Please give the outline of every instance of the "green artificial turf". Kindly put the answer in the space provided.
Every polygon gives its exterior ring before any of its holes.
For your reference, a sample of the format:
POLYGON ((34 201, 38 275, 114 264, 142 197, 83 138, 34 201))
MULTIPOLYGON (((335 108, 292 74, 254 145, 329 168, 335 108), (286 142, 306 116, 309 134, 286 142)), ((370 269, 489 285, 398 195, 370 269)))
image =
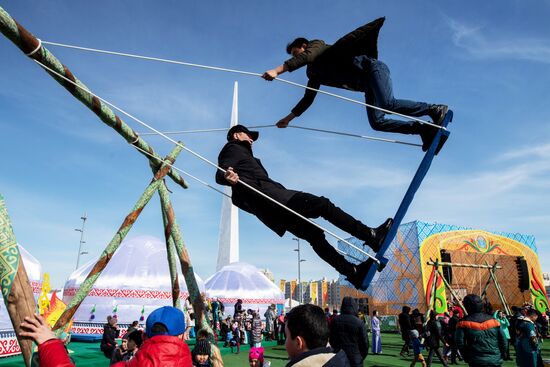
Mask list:
MULTIPOLYGON (((369 355, 365 361, 364 366, 408 366, 413 358, 405 359, 400 357, 399 354, 402 344, 402 342, 399 334, 382 334, 382 345, 383 353, 379 355, 369 355)), ((78 367, 95 367, 108 366, 109 362, 103 355, 99 349, 99 343, 74 342, 69 345, 69 349, 75 352, 71 354, 78 367)), ((272 367, 282 367, 286 365, 287 361, 287 355, 284 346, 277 346, 275 342, 264 342, 265 352, 265 359, 270 361, 272 367)), ((221 348, 222 357, 224 361, 225 367, 243 367, 248 366, 248 346, 243 346, 239 354, 234 353, 228 348, 221 348)), ((0 359, 0 367, 5 366, 24 366, 21 356, 14 356, 0 359)), ((544 359, 550 357, 550 343, 548 340, 543 346, 542 354, 544 359)), ((511 367, 516 365, 514 361, 507 361, 502 365, 511 367)), ((432 365, 441 365, 436 356, 432 365)), ((194 342, 194 340, 189 343, 192 350, 194 342)), ((461 366, 466 366, 462 361, 461 366)), ((425 357, 428 353, 424 353, 425 357)))

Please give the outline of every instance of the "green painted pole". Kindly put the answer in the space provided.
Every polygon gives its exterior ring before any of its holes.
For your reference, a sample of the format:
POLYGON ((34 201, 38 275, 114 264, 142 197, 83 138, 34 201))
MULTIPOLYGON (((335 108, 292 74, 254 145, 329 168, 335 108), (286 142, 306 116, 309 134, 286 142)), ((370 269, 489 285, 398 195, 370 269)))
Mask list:
MULTIPOLYGON (((145 141, 104 103, 87 91, 89 89, 80 81, 75 77, 68 67, 64 66, 52 53, 39 43, 38 39, 19 24, 0 6, 0 31, 22 51, 27 55, 34 52, 30 57, 38 61, 83 88, 79 88, 55 75, 48 72, 55 79, 76 98, 95 113, 102 121, 116 131, 129 143, 152 155, 152 157, 140 151, 149 160, 153 166, 157 168, 161 166, 161 159, 155 152, 151 146, 145 141)), ((170 170, 168 174, 176 183, 184 188, 188 187, 183 178, 174 170, 170 170)))
POLYGON ((78 308, 93 286, 95 282, 112 257, 114 253, 133 225, 142 211, 153 195, 164 183, 163 179, 170 169, 170 164, 163 163, 161 167, 156 173, 153 179, 135 205, 133 209, 127 216, 115 235, 106 248, 98 261, 94 266, 65 310, 52 329, 60 333, 70 321, 78 308))
POLYGON ((25 268, 18 248, 17 243, 3 197, 0 193, 0 282, 4 302, 17 337, 26 367, 30 367, 31 363, 33 344, 31 339, 20 337, 21 330, 20 325, 24 320, 25 316, 32 317, 36 309, 36 305, 25 268))
MULTIPOLYGON (((179 278, 177 270, 177 259, 175 249, 175 244, 170 232, 168 223, 164 210, 161 209, 162 213, 167 251, 167 256, 169 267, 171 283, 173 306, 181 309, 179 278)), ((182 142, 177 142, 179 143, 170 154, 166 157, 164 161, 169 163, 170 165, 174 163, 177 156, 182 151, 182 142)), ((158 171, 154 167, 151 167, 155 176, 158 171)), ((163 204, 161 199, 161 208, 163 204)))
MULTIPOLYGON (((179 278, 177 270, 177 256, 175 248, 175 244, 171 236, 169 234, 167 238, 166 236, 167 254, 169 267, 172 287, 172 292, 173 306, 181 310, 181 302, 180 297, 181 291, 179 285, 179 278)), ((163 212, 163 218, 165 229, 167 226, 167 222, 166 217, 163 212)))
POLYGON ((88 294, 117 249, 137 219, 142 210, 149 201, 160 185, 161 180, 154 180, 146 189, 130 213, 126 217, 119 229, 105 249, 102 253, 99 259, 83 282, 63 313, 54 326, 52 330, 63 330, 65 326, 69 323, 77 309, 88 294))
POLYGON ((188 289, 190 299, 193 306, 194 312, 201 329, 207 330, 210 334, 214 334, 205 316, 205 309, 204 300, 200 292, 195 276, 189 255, 185 246, 183 240, 170 200, 168 190, 163 183, 159 188, 159 192, 161 199, 162 209, 166 217, 168 226, 166 228, 166 232, 169 232, 174 241, 176 250, 178 253, 183 275, 188 289))

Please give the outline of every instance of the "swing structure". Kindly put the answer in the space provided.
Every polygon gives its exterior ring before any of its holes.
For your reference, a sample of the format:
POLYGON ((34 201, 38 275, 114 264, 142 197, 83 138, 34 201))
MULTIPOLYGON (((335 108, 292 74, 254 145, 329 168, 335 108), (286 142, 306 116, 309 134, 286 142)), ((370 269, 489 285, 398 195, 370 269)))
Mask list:
MULTIPOLYGON (((14 20, 4 9, 0 8, 0 31, 18 47, 27 56, 33 60, 47 72, 76 98, 89 108, 107 125, 111 127, 148 159, 153 172, 154 177, 103 252, 100 258, 53 328, 58 334, 68 323, 83 300, 154 193, 159 193, 165 230, 165 236, 173 288, 173 306, 179 306, 179 292, 175 261, 180 262, 192 303, 201 326, 211 331, 204 317, 204 303, 198 289, 192 266, 177 223, 164 180, 168 176, 178 185, 186 189, 188 185, 178 172, 185 172, 173 165, 179 153, 184 150, 221 171, 225 170, 178 142, 90 91, 82 82, 77 79, 67 66, 63 65, 43 44, 62 46, 131 57, 139 56, 40 41, 14 20), (150 145, 135 131, 127 125, 113 109, 134 120, 154 133, 160 135, 175 144, 173 151, 164 159, 160 158, 150 145)), ((324 91, 316 90, 318 92, 371 108, 401 116, 437 128, 437 132, 417 171, 395 216, 393 224, 379 252, 374 257, 364 250, 296 212, 286 207, 243 181, 237 182, 327 233, 369 259, 371 265, 367 275, 360 288, 366 289, 376 273, 384 268, 389 260, 383 256, 391 243, 403 218, 431 164, 441 139, 446 139, 450 134, 446 127, 452 120, 453 113, 449 110, 441 126, 412 117, 407 116, 324 91)), ((189 66, 256 76, 262 74, 141 56, 140 58, 189 66)), ((352 136, 360 138, 417 146, 418 144, 310 128, 296 127, 310 130, 352 136)), ((312 88, 278 78, 278 81, 308 89, 312 88)), ((14 314, 31 315, 32 306, 25 311, 20 309, 14 314)), ((357 262, 362 260, 347 253, 343 253, 357 262)), ((30 355, 24 351, 24 356, 27 364, 30 355)), ((8 294, 4 294, 4 299, 7 303, 8 294)))
POLYGON ((465 264, 445 262, 440 262, 436 260, 430 260, 426 264, 433 266, 433 273, 434 275, 432 285, 431 309, 435 310, 440 309, 444 306, 437 303, 442 301, 436 297, 436 287, 440 280, 444 283, 446 289, 450 294, 454 300, 466 315, 468 314, 462 302, 463 296, 457 294, 450 283, 449 276, 445 276, 445 269, 452 269, 446 271, 449 275, 453 268, 463 268, 486 269, 488 270, 489 274, 487 281, 480 296, 482 299, 486 299, 488 287, 492 282, 493 284, 506 314, 510 316, 512 315, 511 311, 501 287, 498 281, 495 271, 498 269, 502 269, 502 266, 498 266, 498 262, 495 262, 494 265, 490 265, 486 262, 485 264, 465 264))

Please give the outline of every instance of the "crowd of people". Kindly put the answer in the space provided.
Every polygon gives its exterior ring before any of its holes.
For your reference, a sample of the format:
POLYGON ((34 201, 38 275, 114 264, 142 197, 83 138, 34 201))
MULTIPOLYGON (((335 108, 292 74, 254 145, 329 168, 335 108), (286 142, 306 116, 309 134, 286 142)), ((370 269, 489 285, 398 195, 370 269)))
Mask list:
MULTIPOLYGON (((309 304, 294 307, 288 313, 278 312, 274 304, 268 307, 262 318, 258 310, 244 309, 242 300, 236 301, 233 316, 225 317, 222 303, 216 299, 208 304, 206 316, 214 331, 203 329, 197 330, 195 343, 192 350, 185 341, 190 309, 186 306, 185 311, 167 306, 156 309, 148 316, 144 331, 136 320, 121 337, 116 317, 108 317, 100 347, 101 351, 113 366, 171 366, 224 367, 217 341, 239 354, 241 345, 249 344, 249 366, 254 367, 268 367, 270 362, 264 359, 263 341, 272 340, 285 345, 289 360, 287 367, 320 366, 362 367, 370 347, 373 354, 382 354, 381 321, 376 310, 371 313, 370 326, 372 338, 369 342, 366 313, 359 310, 354 298, 344 297, 340 310, 328 310, 309 304)), ((419 362, 423 367, 431 365, 435 355, 444 366, 462 361, 471 366, 501 366, 504 360, 512 360, 510 350, 515 350, 516 365, 522 367, 542 367, 541 343, 548 331, 547 317, 529 305, 512 307, 513 315, 507 315, 499 310, 494 311, 490 303, 471 293, 463 299, 463 309, 456 305, 440 316, 431 310, 426 317, 419 310, 404 306, 398 317, 398 323, 403 342, 400 356, 411 360, 411 367, 419 362), (424 357, 424 348, 428 354, 424 357)), ((41 316, 37 315, 22 322, 22 336, 31 337, 38 345, 39 366, 52 367, 71 367, 76 366, 69 356, 62 340, 58 339, 41 316)))
POLYGON ((529 304, 520 307, 512 306, 512 315, 506 315, 502 310, 495 310, 487 300, 483 301, 479 296, 471 294, 464 298, 463 303, 467 316, 461 307, 455 305, 442 315, 437 315, 433 310, 428 313, 428 321, 418 309, 411 311, 410 307, 404 306, 398 317, 398 323, 404 344, 400 353, 404 359, 412 355, 412 366, 419 362, 424 366, 430 366, 435 355, 445 367, 463 361, 471 366, 501 366, 504 360, 511 360, 511 349, 515 350, 515 361, 517 366, 524 367, 542 366, 541 343, 548 333, 548 315, 542 314, 529 304), (422 352, 425 348, 428 354, 426 360, 422 352))

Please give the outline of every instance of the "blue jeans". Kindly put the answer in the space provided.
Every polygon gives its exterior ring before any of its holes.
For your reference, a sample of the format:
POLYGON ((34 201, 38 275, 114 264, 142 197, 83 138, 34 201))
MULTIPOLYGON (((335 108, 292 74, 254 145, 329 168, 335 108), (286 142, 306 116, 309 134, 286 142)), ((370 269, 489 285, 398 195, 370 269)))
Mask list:
MULTIPOLYGON (((388 110, 410 116, 416 117, 428 115, 430 105, 426 103, 394 98, 392 87, 392 83, 389 70, 386 64, 379 60, 373 59, 363 55, 355 58, 354 63, 367 74, 365 90, 365 99, 366 103, 372 105, 388 110)), ((367 107, 367 113, 370 125, 374 130, 407 134, 420 134, 421 130, 421 124, 415 121, 399 120, 385 118, 386 113, 372 108, 367 107)))

